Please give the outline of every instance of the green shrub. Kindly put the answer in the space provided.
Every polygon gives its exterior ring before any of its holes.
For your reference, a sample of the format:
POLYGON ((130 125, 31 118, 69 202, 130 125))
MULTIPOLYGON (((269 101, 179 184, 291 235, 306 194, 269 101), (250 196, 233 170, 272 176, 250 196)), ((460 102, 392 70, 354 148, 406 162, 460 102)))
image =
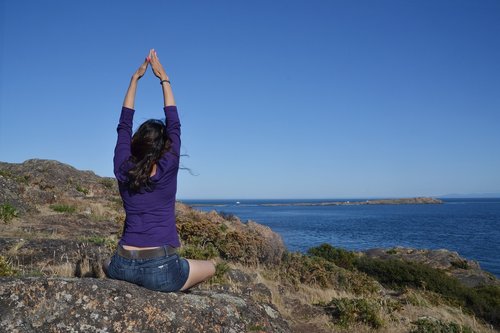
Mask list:
POLYGON ((0 176, 2 176, 6 178, 10 178, 14 180, 19 183, 23 184, 27 184, 29 182, 30 176, 31 175, 27 175, 17 176, 13 174, 13 173, 8 170, 6 170, 2 169, 1 171, 0 169, 0 176))
POLYGON ((71 205, 61 204, 55 204, 50 206, 51 209, 57 212, 66 213, 72 213, 76 212, 76 207, 71 205))
POLYGON ((216 244, 216 242, 220 240, 222 233, 217 224, 213 223, 208 220, 200 218, 197 214, 191 214, 187 216, 182 216, 178 218, 177 228, 180 236, 183 241, 191 245, 197 245, 203 247, 205 243, 212 242, 210 243, 216 244))
POLYGON ((105 179, 101 179, 100 183, 105 187, 109 189, 112 189, 115 183, 114 179, 108 178, 103 178, 105 179))
POLYGON ((282 253, 280 249, 280 245, 271 241, 260 233, 260 231, 253 228, 247 228, 242 224, 237 228, 231 228, 222 223, 219 218, 212 215, 192 210, 183 211, 178 209, 177 214, 177 229, 184 245, 194 245, 198 247, 204 248, 206 244, 211 243, 215 246, 222 259, 239 262, 248 265, 253 265, 262 264, 272 266, 278 264, 281 259, 282 253))
POLYGON ((8 223, 12 221, 13 218, 18 216, 18 212, 16 209, 16 208, 9 204, 3 204, 1 205, 0 206, 0 219, 4 221, 4 223, 8 223))
POLYGON ((377 329, 383 326, 383 322, 379 315, 380 310, 380 306, 377 304, 364 299, 355 299, 341 298, 339 299, 332 299, 327 305, 322 305, 327 313, 331 316, 334 321, 334 323, 346 328, 356 323, 361 323, 371 327, 377 329))
POLYGON ((269 276, 272 278, 281 280, 281 283, 295 287, 302 283, 313 286, 318 286, 324 288, 332 287, 343 290, 352 292, 358 295, 368 295, 379 291, 379 286, 374 280, 363 273, 355 271, 348 271, 321 257, 311 256, 295 253, 286 252, 283 256, 280 265, 276 267, 275 276, 269 276))
POLYGON ((248 232, 234 231, 230 231, 225 234, 225 236, 217 242, 218 248, 221 254, 221 257, 225 259, 237 261, 247 264, 257 264, 260 258, 262 246, 262 239, 255 234, 248 232))
POLYGON ((88 195, 89 194, 89 190, 79 185, 77 185, 76 188, 77 191, 84 194, 84 195, 88 195))
POLYGON ((452 322, 446 323, 442 321, 429 318, 423 318, 411 323, 416 326, 410 333, 475 333, 471 328, 467 326, 463 326, 452 322))
POLYGON ((219 253, 216 247, 212 243, 208 243, 203 246, 189 244, 187 245, 183 245, 179 252, 179 254, 183 257, 191 259, 203 260, 212 259, 218 257, 219 253))
POLYGON ((389 254, 397 254, 397 250, 394 248, 386 250, 386 253, 389 254))
POLYGON ((5 277, 12 276, 16 275, 17 272, 5 258, 6 257, 0 256, 0 277, 5 277))
POLYGON ((270 254, 264 250, 264 240, 255 233, 236 230, 227 232, 227 227, 221 227, 221 223, 215 223, 195 211, 178 216, 177 221, 177 227, 179 234, 185 245, 195 247, 187 250, 196 251, 191 255, 200 255, 199 250, 207 249, 213 246, 223 259, 238 261, 247 264, 257 264, 261 258, 270 254))
POLYGON ((289 285, 296 286, 301 283, 310 284, 318 284, 323 287, 327 287, 331 285, 334 277, 333 271, 339 268, 322 258, 306 256, 299 253, 286 252, 283 256, 281 264, 276 271, 281 282, 289 285))
POLYGON ((24 184, 28 184, 31 177, 29 176, 31 175, 22 175, 24 176, 20 176, 16 178, 17 182, 24 184))
POLYGON ((212 277, 211 282, 214 283, 222 283, 226 282, 226 278, 225 276, 228 270, 229 270, 229 265, 225 262, 224 261, 217 263, 216 266, 215 265, 216 271, 214 277, 212 277))
POLYGON ((218 212, 219 217, 220 216, 224 219, 228 221, 234 221, 239 219, 234 215, 235 214, 225 212, 223 211, 218 212))
POLYGON ((464 295, 466 306, 474 312, 478 316, 486 320, 494 325, 498 328, 500 325, 500 286, 496 285, 490 285, 488 286, 480 286, 473 288, 467 288, 468 292, 464 295))
MULTIPOLYGON (((500 326, 500 286, 487 286, 470 288, 459 282, 456 278, 449 276, 443 271, 436 269, 424 264, 395 259, 381 259, 365 257, 358 257, 353 253, 345 250, 334 248, 326 243, 318 247, 311 248, 308 253, 334 263, 338 266, 362 272, 391 288, 402 290, 409 288, 422 289, 443 296, 446 301, 455 305, 462 306, 495 326, 500 326)), ((455 266, 466 269, 468 265, 466 261, 455 263, 455 266)), ((342 285, 351 281, 341 281, 342 285)), ((353 285, 350 290, 356 290, 353 285)))
POLYGON ((356 261, 356 268, 375 278, 383 284, 402 291, 406 287, 420 288, 440 293, 446 296, 452 295, 463 292, 464 286, 456 279, 447 275, 442 271, 435 269, 423 264, 395 259, 384 260, 362 257, 356 261))
POLYGON ((467 287, 459 282, 456 278, 447 275, 442 271, 423 264, 392 259, 393 260, 385 260, 363 257, 356 261, 356 268, 375 278, 381 283, 395 289, 401 290, 408 287, 415 288, 421 288, 444 296, 448 301, 457 305, 462 306, 471 311, 476 315, 486 320, 497 327, 500 326, 500 286, 485 286, 473 288, 467 287))
POLYGON ((439 270, 423 264, 395 259, 380 259, 365 257, 357 257, 354 253, 343 249, 335 248, 328 244, 323 244, 308 250, 309 254, 323 258, 334 263, 338 266, 351 270, 355 269, 373 277, 381 283, 395 289, 402 290, 408 287, 416 288, 420 288, 436 292, 448 296, 463 292, 465 287, 456 279, 439 270))
POLYGON ((342 267, 346 269, 352 270, 354 267, 354 263, 357 257, 354 253, 340 248, 336 248, 326 243, 319 246, 308 249, 308 254, 315 256, 321 257, 336 264, 337 266, 342 267))

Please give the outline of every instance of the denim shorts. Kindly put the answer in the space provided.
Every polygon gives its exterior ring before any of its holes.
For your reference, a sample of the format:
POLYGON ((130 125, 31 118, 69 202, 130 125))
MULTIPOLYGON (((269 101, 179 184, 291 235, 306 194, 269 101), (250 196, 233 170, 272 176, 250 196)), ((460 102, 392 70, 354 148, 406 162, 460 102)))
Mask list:
POLYGON ((139 285, 151 290, 167 292, 179 291, 183 287, 189 276, 189 265, 188 261, 177 254, 163 256, 150 259, 132 259, 124 258, 116 253, 112 256, 107 273, 109 278, 122 280, 139 285))

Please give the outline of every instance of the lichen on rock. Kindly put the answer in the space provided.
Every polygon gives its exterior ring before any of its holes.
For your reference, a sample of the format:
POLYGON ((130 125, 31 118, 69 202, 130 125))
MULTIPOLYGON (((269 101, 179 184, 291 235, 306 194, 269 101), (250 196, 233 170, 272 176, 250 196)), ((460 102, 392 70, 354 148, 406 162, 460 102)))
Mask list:
POLYGON ((39 332, 58 332, 68 330, 82 332, 120 332, 124 331, 141 332, 174 332, 178 331, 191 332, 248 332, 250 327, 262 327, 265 332, 290 332, 289 326, 286 322, 271 304, 257 303, 247 296, 199 290, 188 293, 163 293, 148 290, 126 282, 107 279, 82 279, 38 278, 0 278, 0 331, 39 332))

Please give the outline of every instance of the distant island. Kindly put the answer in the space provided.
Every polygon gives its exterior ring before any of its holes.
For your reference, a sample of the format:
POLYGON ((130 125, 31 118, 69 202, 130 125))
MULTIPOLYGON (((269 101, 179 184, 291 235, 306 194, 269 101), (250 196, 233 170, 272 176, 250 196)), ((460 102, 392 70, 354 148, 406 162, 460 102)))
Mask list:
POLYGON ((275 203, 261 204, 261 206, 328 206, 351 205, 396 205, 419 204, 442 204, 443 201, 435 198, 427 197, 417 197, 415 198, 386 199, 369 200, 361 201, 343 201, 321 202, 310 202, 288 203, 275 203))
MULTIPOLYGON (((265 206, 269 207, 282 206, 325 206, 368 205, 399 205, 422 204, 441 204, 444 202, 439 199, 428 197, 417 197, 413 198, 384 199, 361 200, 355 201, 345 200, 347 201, 329 201, 307 202, 290 202, 268 203, 261 203, 255 205, 259 206, 265 206)), ((224 207, 229 205, 226 203, 190 203, 189 206, 194 207, 224 207)))

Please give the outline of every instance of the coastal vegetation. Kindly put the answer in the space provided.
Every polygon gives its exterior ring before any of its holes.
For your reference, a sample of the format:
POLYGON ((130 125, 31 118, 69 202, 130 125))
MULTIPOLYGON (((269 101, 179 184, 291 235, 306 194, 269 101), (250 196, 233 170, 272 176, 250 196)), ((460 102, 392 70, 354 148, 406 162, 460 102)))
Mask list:
POLYGON ((50 208, 56 212, 65 213, 73 213, 76 211, 76 207, 72 205, 62 204, 55 204, 50 206, 50 208))
POLYGON ((348 328, 354 324, 359 323, 367 325, 372 328, 377 329, 383 326, 383 322, 379 314, 381 310, 379 305, 375 302, 364 299, 338 298, 340 299, 332 299, 328 304, 317 304, 323 307, 328 314, 331 315, 333 320, 340 326, 344 328, 348 328))
POLYGON ((18 212, 15 207, 14 207, 10 204, 7 203, 5 204, 0 205, 0 218, 4 223, 8 223, 11 222, 13 218, 18 216, 18 212))
POLYGON ((408 288, 421 289, 439 294, 450 304, 461 306, 478 316, 495 325, 500 327, 500 285, 480 286, 471 288, 464 285, 455 278, 448 275, 443 271, 419 263, 394 259, 384 260, 371 258, 353 253, 342 249, 337 249, 328 244, 324 244, 308 251, 310 255, 318 256, 347 269, 362 272, 375 279, 386 287, 402 291, 408 288))
POLYGON ((0 256, 0 277, 4 277, 13 276, 17 274, 17 271, 13 268, 11 263, 7 261, 7 260, 4 256, 0 256))
MULTIPOLYGON (((306 254, 287 251, 280 237, 269 228, 251 221, 244 223, 236 216, 226 213, 202 212, 181 203, 176 204, 177 226, 183 245, 179 254, 192 259, 210 259, 216 261, 216 275, 209 283, 198 285, 191 296, 202 297, 218 291, 223 299, 247 297, 245 302, 255 302, 272 317, 285 321, 292 332, 435 332, 497 332, 500 325, 500 287, 497 279, 493 277, 473 286, 467 285, 452 273, 457 271, 468 276, 481 273, 470 261, 454 256, 440 268, 406 258, 403 251, 396 248, 379 251, 385 258, 349 251, 326 244, 309 249, 306 254)), ((112 254, 123 229, 124 214, 115 183, 111 179, 98 177, 90 172, 83 172, 55 161, 31 160, 19 165, 0 163, 1 198, 0 205, 12 206, 18 217, 0 225, 0 268, 1 284, 8 279, 19 279, 20 290, 28 289, 22 279, 28 276, 38 279, 60 277, 104 279, 100 263, 112 254), (74 185, 87 190, 85 194, 74 185), (28 179, 20 184, 19 179, 28 179)), ((274 331, 267 325, 257 320, 244 327, 241 331, 274 331)), ((112 296, 127 299, 119 286, 112 296)), ((82 283, 93 291, 100 282, 82 283)), ((112 288, 115 281, 104 281, 105 290, 112 288)), ((133 294, 141 287, 130 286, 127 293, 133 294)), ((96 289, 95 294, 105 299, 104 291, 96 289)), ((51 286, 43 281, 36 285, 51 286)), ((35 285, 37 280, 28 280, 35 285)))
POLYGON ((473 333, 474 331, 470 327, 462 325, 452 322, 447 323, 440 320, 436 320, 431 318, 421 318, 414 322, 415 328, 409 333, 473 333))

